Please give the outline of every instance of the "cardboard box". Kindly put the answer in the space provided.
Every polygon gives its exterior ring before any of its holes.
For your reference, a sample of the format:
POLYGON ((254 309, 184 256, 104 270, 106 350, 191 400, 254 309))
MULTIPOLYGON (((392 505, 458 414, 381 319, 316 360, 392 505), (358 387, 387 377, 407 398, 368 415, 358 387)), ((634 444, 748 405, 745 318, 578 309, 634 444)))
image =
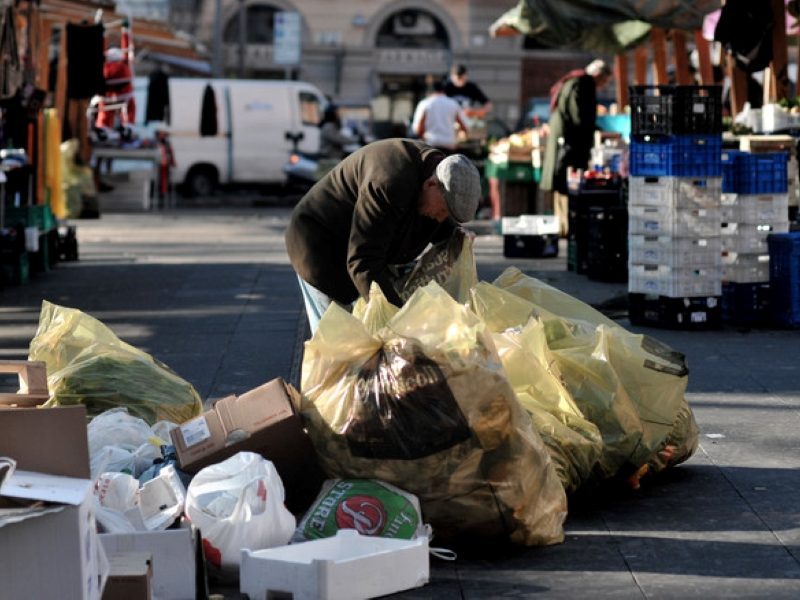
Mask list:
POLYGON ((273 462, 282 480, 286 493, 286 506, 295 514, 303 512, 315 498, 324 479, 311 442, 296 411, 293 398, 297 399, 297 391, 280 377, 239 396, 229 396, 216 402, 214 408, 170 431, 181 469, 194 474, 205 466, 218 463, 241 451, 255 452, 273 462))
POLYGON ((0 508, 0 567, 1 595, 5 598, 68 598, 80 600, 100 600, 108 572, 106 556, 98 539, 93 511, 92 481, 88 480, 22 471, 17 471, 3 482, 0 492, 0 503, 15 504, 15 508, 0 508))
POLYGON ((103 533, 98 536, 107 555, 135 552, 143 552, 152 556, 152 592, 154 597, 160 600, 194 600, 197 596, 197 543, 195 530, 187 526, 169 530, 126 533, 103 533))
POLYGON ((88 447, 86 408, 81 405, 49 408, 0 408, 0 456, 9 456, 17 462, 17 469, 85 479, 90 478, 90 467, 88 447))
POLYGON ((146 552, 114 553, 108 556, 110 570, 102 598, 104 600, 152 600, 152 555, 146 552))

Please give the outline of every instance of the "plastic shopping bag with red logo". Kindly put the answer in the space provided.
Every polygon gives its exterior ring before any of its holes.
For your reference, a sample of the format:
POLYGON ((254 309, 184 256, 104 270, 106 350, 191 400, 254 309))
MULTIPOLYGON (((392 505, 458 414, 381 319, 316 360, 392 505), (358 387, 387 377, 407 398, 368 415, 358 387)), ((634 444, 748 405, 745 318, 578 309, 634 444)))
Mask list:
POLYGON ((185 515, 201 530, 206 558, 211 565, 217 568, 236 567, 240 564, 241 549, 259 550, 287 544, 295 528, 296 522, 294 516, 284 507, 284 489, 281 479, 272 463, 257 454, 249 452, 241 452, 224 461, 207 467, 198 472, 192 480, 187 491, 185 515))
POLYGON ((322 538, 333 537, 340 529, 355 529, 361 535, 402 539, 412 539, 420 535, 427 535, 427 529, 423 523, 418 499, 413 495, 387 483, 376 480, 332 479, 325 482, 320 493, 299 523, 291 542, 299 542, 322 538))

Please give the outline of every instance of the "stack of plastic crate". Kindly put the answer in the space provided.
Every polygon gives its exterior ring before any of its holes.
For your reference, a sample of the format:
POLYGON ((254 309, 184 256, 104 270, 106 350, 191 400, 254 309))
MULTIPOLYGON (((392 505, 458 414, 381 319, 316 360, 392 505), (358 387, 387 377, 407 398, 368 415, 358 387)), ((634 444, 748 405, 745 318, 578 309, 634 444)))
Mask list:
POLYGON ((724 151, 723 155, 722 212, 722 275, 723 281, 722 314, 723 320, 742 325, 765 325, 771 320, 770 300, 770 258, 767 238, 770 233, 789 231, 789 203, 787 170, 788 152, 754 153, 738 151, 724 151))
POLYGON ((632 123, 628 209, 628 262, 629 316, 631 323, 682 328, 701 328, 718 326, 720 321, 721 271, 721 184, 722 180, 721 93, 719 86, 631 86, 630 95, 632 123))

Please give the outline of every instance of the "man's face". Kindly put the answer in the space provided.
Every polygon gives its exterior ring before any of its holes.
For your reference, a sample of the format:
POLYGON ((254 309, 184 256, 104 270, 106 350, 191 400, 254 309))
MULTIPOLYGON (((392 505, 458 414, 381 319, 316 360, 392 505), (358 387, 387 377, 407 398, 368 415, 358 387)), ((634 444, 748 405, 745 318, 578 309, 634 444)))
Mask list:
POLYGON ((420 215, 433 219, 439 222, 445 221, 449 215, 449 211, 439 183, 435 175, 427 179, 423 184, 418 207, 420 215))
POLYGON ((454 73, 452 76, 452 80, 457 86, 462 87, 465 85, 468 79, 468 75, 466 73, 461 75, 454 73))

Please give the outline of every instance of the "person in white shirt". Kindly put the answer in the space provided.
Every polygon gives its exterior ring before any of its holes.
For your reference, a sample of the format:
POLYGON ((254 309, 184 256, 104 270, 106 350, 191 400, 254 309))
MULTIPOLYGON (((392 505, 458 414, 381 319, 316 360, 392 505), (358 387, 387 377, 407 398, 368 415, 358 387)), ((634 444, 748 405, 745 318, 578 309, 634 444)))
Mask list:
POLYGON ((433 93, 418 104, 412 123, 412 129, 415 135, 430 145, 449 153, 456 149, 458 140, 458 128, 466 134, 468 130, 465 121, 465 116, 459 104, 444 94, 444 85, 438 81, 433 83, 433 93))

